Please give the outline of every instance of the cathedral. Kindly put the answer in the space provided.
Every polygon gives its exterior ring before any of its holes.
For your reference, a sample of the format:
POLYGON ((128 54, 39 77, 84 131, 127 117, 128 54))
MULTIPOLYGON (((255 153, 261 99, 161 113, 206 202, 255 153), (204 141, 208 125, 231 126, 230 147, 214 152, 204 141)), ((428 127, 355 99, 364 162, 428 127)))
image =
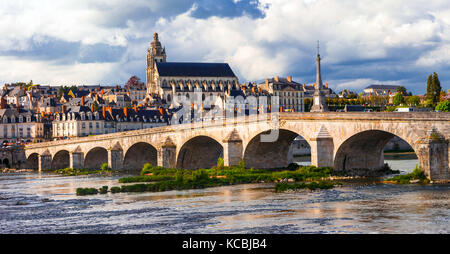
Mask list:
POLYGON ((171 104, 175 96, 179 96, 183 95, 189 98, 193 98, 193 94, 197 88, 203 92, 203 100, 206 96, 221 96, 240 89, 238 79, 230 67, 227 63, 203 63, 181 62, 166 62, 166 52, 158 38, 158 34, 154 32, 153 39, 147 53, 147 63, 146 76, 147 93, 152 96, 157 95, 169 104, 171 104))

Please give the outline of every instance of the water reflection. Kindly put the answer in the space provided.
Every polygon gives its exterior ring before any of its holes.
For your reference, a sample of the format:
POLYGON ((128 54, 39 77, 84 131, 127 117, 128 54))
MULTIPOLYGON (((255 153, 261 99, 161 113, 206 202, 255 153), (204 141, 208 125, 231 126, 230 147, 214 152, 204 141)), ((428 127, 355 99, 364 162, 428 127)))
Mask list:
MULTIPOLYGON (((273 192, 273 184, 255 184, 227 186, 197 190, 172 191, 156 193, 122 193, 79 197, 75 196, 75 188, 82 187, 120 186, 117 181, 120 176, 99 177, 95 176, 62 177, 49 174, 29 173, 25 174, 0 174, 0 233, 449 233, 450 217, 450 185, 396 185, 377 183, 373 180, 343 181, 345 186, 329 190, 277 193, 273 192), (16 205, 20 201, 23 205, 16 205)), ((403 168, 417 161, 413 159, 403 161, 398 161, 403 168)))

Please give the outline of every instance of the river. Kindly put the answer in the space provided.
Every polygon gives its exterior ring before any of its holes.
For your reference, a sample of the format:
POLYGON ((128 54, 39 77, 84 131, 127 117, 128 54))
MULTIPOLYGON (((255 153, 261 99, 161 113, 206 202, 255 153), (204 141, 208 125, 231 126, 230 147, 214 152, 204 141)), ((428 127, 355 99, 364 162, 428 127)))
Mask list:
MULTIPOLYGON (((0 233, 170 233, 374 233, 450 233, 450 185, 421 185, 417 184, 403 185, 384 184, 374 180, 345 181, 343 186, 329 190, 276 193, 272 191, 273 184, 249 184, 194 190, 134 194, 130 193, 109 194, 79 197, 74 194, 77 187, 119 186, 117 179, 123 176, 59 176, 48 173, 28 172, 30 173, 0 173, 0 233)), ((403 156, 386 156, 386 161, 392 168, 410 171, 417 163, 417 159, 403 156)))

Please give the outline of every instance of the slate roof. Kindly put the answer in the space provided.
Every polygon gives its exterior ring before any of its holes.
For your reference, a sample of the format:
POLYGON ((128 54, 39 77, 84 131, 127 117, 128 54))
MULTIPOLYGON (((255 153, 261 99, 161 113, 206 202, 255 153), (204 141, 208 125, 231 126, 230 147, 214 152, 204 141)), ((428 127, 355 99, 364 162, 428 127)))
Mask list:
POLYGON ((191 77, 236 77, 229 65, 226 63, 201 63, 179 62, 157 62, 156 66, 159 76, 177 76, 184 77, 182 76, 191 77))
POLYGON ((370 88, 375 89, 396 89, 400 86, 392 85, 381 85, 373 84, 369 86, 364 89, 372 89, 370 88))

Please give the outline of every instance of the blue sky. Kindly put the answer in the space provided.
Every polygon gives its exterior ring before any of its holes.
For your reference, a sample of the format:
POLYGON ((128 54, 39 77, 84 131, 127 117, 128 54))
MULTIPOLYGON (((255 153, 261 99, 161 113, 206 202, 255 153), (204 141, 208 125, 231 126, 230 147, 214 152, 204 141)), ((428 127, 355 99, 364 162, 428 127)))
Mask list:
POLYGON ((447 1, 431 0, 398 1, 394 0, 369 1, 365 0, 249 0, 141 0, 129 1, 107 0, 22 1, 0 0, 0 84, 32 80, 36 83, 55 85, 103 84, 108 85, 125 83, 131 75, 136 75, 145 81, 145 68, 146 50, 152 39, 153 32, 158 32, 161 42, 166 48, 168 61, 228 62, 241 82, 261 81, 268 77, 292 75, 297 82, 310 84, 314 82, 316 43, 320 39, 323 73, 323 79, 337 91, 347 88, 358 91, 371 84, 389 84, 402 85, 415 93, 424 93, 427 76, 433 72, 438 72, 443 89, 450 89, 450 6, 447 1))

